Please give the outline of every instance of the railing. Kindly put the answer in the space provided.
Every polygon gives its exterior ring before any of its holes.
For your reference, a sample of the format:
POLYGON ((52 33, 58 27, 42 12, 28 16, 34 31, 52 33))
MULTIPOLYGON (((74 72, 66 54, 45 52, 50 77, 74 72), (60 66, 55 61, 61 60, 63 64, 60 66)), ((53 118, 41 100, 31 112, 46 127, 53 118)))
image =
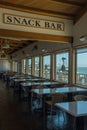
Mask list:
POLYGON ((58 71, 56 74, 56 80, 58 80, 60 82, 68 83, 68 72, 67 71, 61 72, 63 71, 58 71))
MULTIPOLYGON (((76 76, 76 83, 79 84, 83 85, 87 85, 87 74, 81 73, 77 73, 76 76)), ((62 72, 60 71, 56 73, 56 80, 59 80, 57 81, 68 83, 68 72, 64 71, 66 72, 62 72)))
POLYGON ((43 71, 43 77, 49 79, 50 79, 50 69, 48 70, 43 71))
MULTIPOLYGON (((81 73, 77 73, 76 76, 76 83, 79 84, 83 85, 87 85, 87 74, 81 73)), ((60 71, 56 73, 56 80, 59 80, 57 81, 68 83, 68 72, 64 71, 66 72, 62 72, 60 71)))
POLYGON ((87 85, 87 74, 81 73, 77 73, 76 76, 76 83, 78 84, 87 85))
MULTIPOLYGON (((61 82, 68 83, 68 71, 63 71, 65 72, 59 71, 56 73, 56 80, 60 81, 61 82)), ((77 73, 76 76, 76 83, 79 84, 83 85, 87 85, 87 74, 81 73, 77 73)), ((44 70, 43 73, 43 77, 49 79, 50 79, 50 70, 44 70)), ((38 76, 39 71, 37 71, 36 73, 38 76)))

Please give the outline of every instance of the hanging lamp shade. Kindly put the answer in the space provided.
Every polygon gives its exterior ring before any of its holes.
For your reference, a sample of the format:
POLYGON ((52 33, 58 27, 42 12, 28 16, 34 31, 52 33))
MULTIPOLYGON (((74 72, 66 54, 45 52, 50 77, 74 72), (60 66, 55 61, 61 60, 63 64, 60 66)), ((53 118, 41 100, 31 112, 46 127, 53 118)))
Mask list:
POLYGON ((4 54, 5 53, 4 50, 0 49, 0 54, 4 54))
POLYGON ((82 42, 87 40, 87 36, 85 35, 84 35, 80 37, 80 41, 82 41, 82 42))
POLYGON ((5 39, 2 44, 2 48, 6 49, 9 48, 10 48, 9 41, 6 39, 5 39))
POLYGON ((10 45, 7 43, 6 43, 2 45, 2 48, 6 48, 4 49, 9 48, 10 48, 10 45))

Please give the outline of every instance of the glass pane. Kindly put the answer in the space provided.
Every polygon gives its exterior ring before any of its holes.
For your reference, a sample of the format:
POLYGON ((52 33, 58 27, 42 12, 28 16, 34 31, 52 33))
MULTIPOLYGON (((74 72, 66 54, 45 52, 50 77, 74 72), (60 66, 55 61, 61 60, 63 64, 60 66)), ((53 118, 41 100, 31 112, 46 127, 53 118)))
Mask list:
POLYGON ((17 68, 17 72, 21 74, 22 70, 22 62, 20 62, 22 61, 18 62, 17 68))
POLYGON ((17 72, 17 62, 15 61, 14 65, 15 63, 15 66, 14 71, 17 72))
POLYGON ((77 49, 76 58, 77 58, 76 67, 76 83, 79 84, 83 85, 87 85, 87 60, 86 62, 87 56, 87 48, 82 48, 84 49, 77 49))
POLYGON ((68 52, 63 52, 61 53, 57 53, 56 56, 56 80, 59 80, 57 81, 68 83, 68 77, 69 63, 69 57, 67 56, 69 56, 68 52))
POLYGON ((24 74, 26 74, 26 59, 24 59, 24 74))
POLYGON ((28 74, 31 75, 32 66, 31 61, 31 59, 28 59, 28 74))
POLYGON ((43 56, 43 77, 49 79, 50 79, 50 74, 51 62, 50 60, 51 56, 49 55, 45 56, 43 56))
POLYGON ((34 70, 35 68, 34 73, 35 76, 39 76, 39 57, 35 57, 35 67, 34 70))

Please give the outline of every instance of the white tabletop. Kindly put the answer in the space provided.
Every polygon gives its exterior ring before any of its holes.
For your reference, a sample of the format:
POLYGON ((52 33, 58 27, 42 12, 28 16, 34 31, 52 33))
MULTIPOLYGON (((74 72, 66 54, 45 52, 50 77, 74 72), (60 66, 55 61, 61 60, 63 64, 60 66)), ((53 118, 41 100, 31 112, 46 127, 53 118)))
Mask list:
POLYGON ((33 83, 31 79, 30 81, 32 82, 25 82, 21 83, 21 86, 26 87, 27 86, 28 87, 34 85, 35 86, 40 85, 44 86, 45 85, 54 85, 59 83, 57 82, 52 82, 43 80, 42 82, 39 82, 41 80, 37 79, 39 80, 33 80, 33 83), (38 81, 38 82, 34 82, 37 81, 38 81))
POLYGON ((56 107, 60 108, 71 115, 75 117, 86 116, 87 116, 87 101, 74 101, 70 102, 56 103, 55 106, 58 106, 56 107))
POLYGON ((15 75, 14 76, 10 76, 9 79, 14 79, 27 78, 33 78, 29 76, 27 76, 15 75))
POLYGON ((82 92, 86 92, 87 90, 87 89, 82 88, 78 87, 72 87, 74 86, 70 87, 66 87, 54 88, 43 88, 42 90, 40 89, 35 89, 32 91, 38 94, 44 94, 57 93, 69 93, 82 92))
POLYGON ((28 80, 28 78, 21 78, 17 79, 13 79, 14 82, 19 82, 28 80))
POLYGON ((19 77, 21 78, 16 78, 12 80, 16 82, 24 81, 28 80, 29 81, 41 81, 39 80, 43 81, 42 80, 44 81, 45 79, 36 78, 28 77, 19 77))

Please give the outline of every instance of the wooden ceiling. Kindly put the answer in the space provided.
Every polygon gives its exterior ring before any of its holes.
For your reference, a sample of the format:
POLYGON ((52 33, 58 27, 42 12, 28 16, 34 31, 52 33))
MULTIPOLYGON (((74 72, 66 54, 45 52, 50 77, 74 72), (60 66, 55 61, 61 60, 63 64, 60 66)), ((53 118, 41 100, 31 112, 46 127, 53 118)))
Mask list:
POLYGON ((42 14, 54 16, 65 18, 73 19, 75 20, 78 15, 82 12, 83 12, 86 7, 87 10, 87 0, 0 0, 0 7, 4 7, 14 9, 20 10, 28 12, 32 12, 36 13, 35 12, 39 14, 42 14))
POLYGON ((37 41, 33 40, 23 39, 9 38, 11 37, 7 38, 9 37, 3 37, 5 38, 0 38, 0 53, 11 54, 23 48, 24 47, 33 43, 37 41), (9 46, 10 47, 6 47, 7 43, 9 46))
MULTIPOLYGON (((62 18, 71 19, 75 22, 87 11, 87 0, 0 0, 0 7, 5 8, 17 10, 22 11, 34 13, 50 16, 53 16, 62 18)), ((8 41, 10 45, 10 48, 9 49, 5 49, 5 52, 8 54, 10 54, 21 48, 25 47, 24 46, 29 44, 29 42, 26 42, 30 40, 32 44, 32 41, 29 39, 16 39, 16 40, 13 38, 9 38, 8 41)), ((6 40, 6 38, 2 38, 1 36, 0 41, 0 46, 2 43, 3 45, 6 40)))

